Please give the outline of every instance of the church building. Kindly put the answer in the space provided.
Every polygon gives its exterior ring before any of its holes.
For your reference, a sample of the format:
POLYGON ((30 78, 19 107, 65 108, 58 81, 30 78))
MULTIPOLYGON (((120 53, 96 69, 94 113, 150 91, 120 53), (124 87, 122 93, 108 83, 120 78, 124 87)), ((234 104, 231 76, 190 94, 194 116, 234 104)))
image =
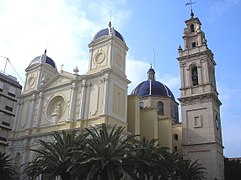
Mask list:
POLYGON ((171 151, 176 151, 183 155, 185 159, 198 160, 207 170, 207 179, 214 180, 224 180, 224 164, 220 116, 220 103, 216 86, 215 73, 215 63, 212 52, 208 47, 205 35, 201 28, 201 21, 191 13, 191 18, 185 21, 185 25, 183 37, 184 41, 184 48, 178 47, 179 55, 177 59, 180 66, 181 85, 180 90, 181 122, 179 118, 178 109, 179 104, 169 88, 155 78, 155 71, 151 66, 147 73, 147 78, 143 77, 143 81, 128 96, 128 86, 130 82, 126 74, 126 56, 128 48, 123 36, 109 23, 108 27, 97 32, 89 46, 90 55, 87 73, 83 75, 78 75, 78 68, 74 68, 74 74, 63 70, 58 71, 54 60, 47 56, 47 52, 33 59, 26 69, 26 78, 22 94, 18 100, 14 125, 10 138, 8 150, 15 160, 16 165, 22 170, 20 165, 32 159, 33 153, 27 149, 37 147, 39 138, 46 141, 51 141, 53 131, 80 129, 105 123, 111 125, 125 126, 128 132, 144 137, 157 139, 161 146, 170 148, 171 151))

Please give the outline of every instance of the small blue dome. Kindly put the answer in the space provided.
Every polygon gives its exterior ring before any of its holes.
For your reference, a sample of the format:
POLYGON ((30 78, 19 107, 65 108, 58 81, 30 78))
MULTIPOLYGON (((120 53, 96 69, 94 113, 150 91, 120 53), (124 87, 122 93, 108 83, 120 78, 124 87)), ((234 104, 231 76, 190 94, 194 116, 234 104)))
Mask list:
POLYGON ((31 62, 29 66, 34 65, 32 64, 37 64, 44 63, 48 64, 54 68, 57 69, 56 66, 55 62, 49 57, 44 53, 43 55, 35 57, 31 62))
POLYGON ((110 28, 106 28, 101 30, 94 36, 93 40, 96 40, 104 36, 106 36, 113 35, 117 37, 122 41, 124 42, 124 39, 122 35, 116 30, 112 27, 108 27, 110 28))
POLYGON ((151 96, 160 96, 169 97, 174 100, 175 100, 175 98, 173 94, 169 88, 165 85, 160 82, 153 80, 146 80, 148 81, 144 81, 137 86, 131 93, 133 95, 138 95, 142 97, 151 96))
POLYGON ((147 73, 148 77, 148 80, 141 83, 130 93, 133 95, 138 95, 142 97, 151 96, 160 96, 169 97, 175 101, 175 98, 173 94, 168 87, 160 82, 155 80, 155 72, 151 64, 150 68, 147 73))

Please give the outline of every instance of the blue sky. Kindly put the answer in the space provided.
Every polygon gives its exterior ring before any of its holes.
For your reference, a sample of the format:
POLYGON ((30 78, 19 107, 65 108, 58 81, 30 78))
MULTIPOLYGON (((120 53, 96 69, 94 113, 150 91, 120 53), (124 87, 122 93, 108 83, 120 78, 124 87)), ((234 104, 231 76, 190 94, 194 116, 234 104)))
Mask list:
MULTIPOLYGON (((129 49, 127 57, 127 76, 132 82, 129 87, 129 92, 142 81, 146 79, 146 74, 150 63, 155 64, 156 79, 164 83, 172 90, 177 99, 179 95, 180 80, 179 73, 179 65, 176 59, 178 55, 177 48, 180 43, 183 47, 183 41, 182 36, 185 25, 184 21, 190 17, 190 8, 185 6, 186 0, 120 0, 116 1, 106 0, 34 0, 0 0, 0 56, 8 57, 11 63, 25 82, 25 69, 33 58, 43 53, 46 47, 48 51, 47 53, 56 63, 59 70, 62 64, 64 64, 63 70, 72 72, 76 64, 80 69, 80 73, 83 74, 87 72, 89 54, 88 46, 97 31, 103 28, 106 28, 111 15, 112 24, 124 37, 129 49)), ((222 101, 221 112, 224 148, 225 156, 232 157, 241 156, 241 83, 241 73, 240 69, 241 55, 241 0, 223 0, 201 1, 197 0, 193 7, 195 16, 199 18, 202 23, 202 29, 205 33, 208 42, 208 46, 212 51, 217 64, 216 69, 216 76, 220 100, 222 101)), ((7 73, 17 76, 9 63, 6 69, 7 73)), ((4 70, 5 58, 0 58, 0 70, 4 70)))

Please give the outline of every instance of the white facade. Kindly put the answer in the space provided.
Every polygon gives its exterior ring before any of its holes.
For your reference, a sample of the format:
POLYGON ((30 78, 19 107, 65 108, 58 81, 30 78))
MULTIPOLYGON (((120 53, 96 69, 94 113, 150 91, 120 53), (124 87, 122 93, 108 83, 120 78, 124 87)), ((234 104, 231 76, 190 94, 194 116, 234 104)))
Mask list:
POLYGON ((78 68, 74 69, 74 74, 62 71, 58 72, 52 59, 47 56, 46 52, 41 56, 34 59, 26 69, 26 81, 22 95, 19 97, 16 115, 16 119, 10 139, 9 147, 9 151, 14 158, 15 156, 16 165, 19 166, 32 159, 32 153, 27 149, 32 148, 36 148, 38 139, 50 140, 52 131, 75 129, 82 129, 91 125, 97 125, 103 123, 112 124, 117 124, 123 126, 127 126, 127 87, 130 82, 126 77, 125 70, 126 52, 128 49, 121 35, 110 26, 98 33, 90 44, 90 64, 89 69, 86 75, 78 75, 78 68), (104 32, 109 34, 99 36, 99 35, 104 32))

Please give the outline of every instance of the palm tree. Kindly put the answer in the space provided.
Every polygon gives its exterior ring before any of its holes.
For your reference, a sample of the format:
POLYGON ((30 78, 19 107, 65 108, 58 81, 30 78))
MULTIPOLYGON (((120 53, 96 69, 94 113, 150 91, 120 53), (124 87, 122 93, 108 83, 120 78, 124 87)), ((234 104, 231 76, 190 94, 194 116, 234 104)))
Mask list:
POLYGON ((133 135, 128 135, 124 133, 124 127, 119 127, 115 126, 112 128, 108 128, 106 124, 102 124, 101 128, 96 128, 94 127, 90 128, 86 128, 87 132, 89 133, 89 137, 85 139, 86 143, 85 151, 80 151, 78 150, 74 152, 74 156, 76 163, 70 168, 72 173, 77 177, 86 177, 87 180, 119 180, 122 176, 127 175, 129 170, 124 167, 124 162, 127 158, 131 148, 131 141, 136 137, 133 135))
POLYGON ((6 180, 10 180, 14 178, 17 174, 15 166, 11 163, 11 159, 9 159, 9 155, 7 155, 4 153, 0 152, 0 179, 6 180))
POLYGON ((135 173, 137 177, 137 179, 164 179, 168 177, 168 164, 166 160, 165 159, 168 153, 169 154, 170 154, 168 148, 159 147, 161 146, 157 143, 157 140, 153 139, 149 140, 143 137, 140 141, 136 141, 135 145, 133 150, 134 152, 131 157, 128 158, 132 159, 134 163, 135 161, 135 173))
POLYGON ((38 149, 30 149, 35 152, 36 152, 36 157, 34 160, 27 164, 27 166, 25 170, 25 172, 31 180, 35 178, 41 174, 46 178, 44 179, 53 179, 56 177, 60 176, 62 180, 69 180, 73 178, 69 172, 69 168, 72 163, 73 160, 71 156, 72 150, 75 147, 85 142, 84 140, 87 136, 84 134, 78 134, 74 131, 68 132, 62 131, 62 134, 58 132, 54 132, 53 134, 54 138, 54 142, 46 142, 42 140, 39 140, 40 148, 38 149))
POLYGON ((184 160, 181 158, 180 157, 177 167, 177 172, 182 180, 201 180, 206 179, 206 174, 205 169, 198 161, 198 160, 193 161, 189 160, 184 160))
POLYGON ((205 178, 204 169, 197 161, 183 160, 179 154, 175 153, 171 154, 167 148, 160 147, 156 139, 148 140, 145 138, 137 140, 135 135, 129 135, 124 132, 124 127, 113 126, 112 128, 103 123, 100 127, 96 127, 86 128, 85 132, 78 134, 74 131, 68 132, 63 131, 62 134, 58 132, 53 132, 54 142, 47 142, 40 140, 40 149, 31 149, 36 152, 36 158, 32 161, 28 163, 25 172, 28 175, 29 179, 34 179, 42 173, 43 179, 53 179, 60 176, 62 180, 71 180, 75 179, 90 180, 115 180, 134 179, 132 180, 146 179, 165 180, 169 178, 175 179, 196 180, 200 180, 205 178))

